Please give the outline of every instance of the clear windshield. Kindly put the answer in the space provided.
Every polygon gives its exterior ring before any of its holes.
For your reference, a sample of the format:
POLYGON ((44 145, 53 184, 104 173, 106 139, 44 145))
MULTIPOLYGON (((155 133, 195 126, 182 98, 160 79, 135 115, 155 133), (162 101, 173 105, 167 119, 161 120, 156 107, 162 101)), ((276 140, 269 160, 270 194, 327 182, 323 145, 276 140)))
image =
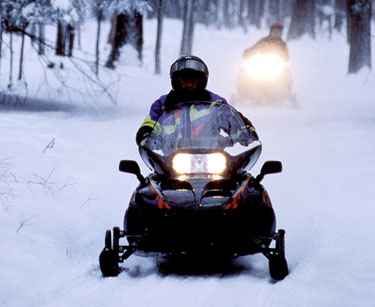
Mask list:
POLYGON ((160 118, 151 134, 142 145, 160 156, 169 156, 180 151, 209 151, 222 150, 232 156, 240 154, 260 145, 259 141, 255 139, 250 130, 236 110, 227 104, 219 102, 196 102, 188 104, 181 104, 178 109, 163 113, 160 118))

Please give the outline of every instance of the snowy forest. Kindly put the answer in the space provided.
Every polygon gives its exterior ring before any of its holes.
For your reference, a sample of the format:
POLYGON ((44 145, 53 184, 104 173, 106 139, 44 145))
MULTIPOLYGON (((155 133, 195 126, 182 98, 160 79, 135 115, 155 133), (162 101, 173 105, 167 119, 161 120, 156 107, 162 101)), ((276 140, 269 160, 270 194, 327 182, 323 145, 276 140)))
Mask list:
POLYGON ((194 32, 194 25, 199 24, 219 29, 242 29, 246 34, 252 26, 260 29, 268 28, 275 21, 286 25, 286 41, 297 40, 305 35, 313 39, 321 33, 329 33, 330 38, 335 31, 346 36, 350 51, 349 57, 347 61, 348 73, 355 73, 365 66, 371 69, 371 38, 371 24, 374 19, 374 0, 313 0, 309 1, 289 0, 248 1, 244 0, 180 0, 176 1, 136 0, 95 1, 77 0, 34 0, 2 0, 0 6, 0 43, 1 87, 3 94, 10 93, 16 88, 18 93, 26 93, 29 80, 24 71, 30 65, 25 57, 25 44, 32 44, 32 50, 39 56, 40 66, 31 68, 42 71, 45 76, 45 69, 55 70, 55 77, 61 84, 66 81, 55 69, 64 67, 64 62, 57 57, 67 57, 73 66, 89 80, 106 93, 112 103, 116 100, 108 81, 104 81, 100 76, 100 71, 107 68, 116 70, 116 62, 124 45, 132 46, 136 52, 138 60, 142 64, 143 50, 143 24, 145 20, 157 19, 157 28, 155 32, 154 71, 158 75, 161 70, 160 65, 163 24, 163 18, 171 18, 183 21, 183 30, 181 34, 179 55, 194 53, 194 35, 200 35, 194 32), (95 21, 96 29, 88 37, 82 38, 81 30, 88 21, 95 21), (101 53, 103 41, 102 37, 106 37, 104 43, 110 46, 110 50, 101 53), (87 48, 88 40, 94 43, 91 49, 87 48), (103 28, 102 23, 106 23, 111 26, 103 28))
MULTIPOLYGON (((375 76, 374 72, 375 0, 38 0, 0 0, 0 246, 0 306, 9 307, 103 307, 132 306, 189 307, 205 306, 300 307, 375 307, 375 241, 372 235, 374 227, 375 171, 375 76), (209 71, 207 90, 225 98, 232 107, 250 120, 262 146, 255 164, 245 174, 266 189, 259 198, 275 211, 276 230, 285 229, 285 241, 279 243, 284 249, 289 273, 276 280, 271 276, 268 258, 260 253, 241 255, 218 267, 200 266, 200 257, 190 266, 185 263, 160 270, 161 257, 144 257, 134 254, 119 264, 118 277, 104 277, 99 260, 101 253, 108 244, 107 231, 117 226, 123 229, 125 213, 136 191, 153 170, 140 154, 135 135, 148 114, 152 103, 171 91, 170 66, 177 58, 187 54, 197 55, 206 63, 209 71), (241 100, 239 81, 245 65, 244 52, 270 34, 273 23, 283 24, 281 36, 287 47, 289 58, 282 68, 290 75, 287 99, 254 103, 251 98, 241 100), (131 160, 139 165, 137 176, 119 171, 120 160, 131 160), (268 161, 280 171, 263 177, 262 166, 268 161)), ((156 190, 149 193, 158 213, 161 197, 156 190)), ((211 184, 213 197, 225 184, 211 184)), ((231 203, 240 201, 245 181, 231 203)), ((170 195, 174 184, 167 182, 165 195, 170 195)), ((186 184, 181 191, 187 195, 186 184)))

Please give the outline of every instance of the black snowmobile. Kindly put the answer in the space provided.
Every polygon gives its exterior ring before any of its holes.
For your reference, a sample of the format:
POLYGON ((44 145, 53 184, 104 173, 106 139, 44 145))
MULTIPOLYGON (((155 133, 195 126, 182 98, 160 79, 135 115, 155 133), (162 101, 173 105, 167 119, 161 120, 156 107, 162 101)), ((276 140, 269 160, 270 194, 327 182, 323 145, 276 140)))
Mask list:
POLYGON ((251 254, 261 253, 268 257, 270 276, 279 281, 289 273, 284 248, 284 230, 275 231, 276 225, 275 215, 269 196, 260 182, 266 174, 281 172, 282 166, 280 161, 266 161, 259 175, 255 177, 247 172, 257 161, 261 152, 261 143, 254 136, 237 111, 229 105, 218 102, 181 103, 177 109, 163 113, 149 137, 141 143, 139 148, 142 159, 153 172, 146 179, 142 176, 138 165, 135 161, 127 160, 120 161, 119 171, 135 174, 140 182, 132 196, 124 218, 124 231, 117 227, 105 232, 105 246, 99 257, 100 267, 103 276, 117 276, 120 271, 119 264, 133 254, 171 257, 184 254, 202 257, 229 259, 251 254), (120 244, 120 238, 127 238, 128 245, 120 244))

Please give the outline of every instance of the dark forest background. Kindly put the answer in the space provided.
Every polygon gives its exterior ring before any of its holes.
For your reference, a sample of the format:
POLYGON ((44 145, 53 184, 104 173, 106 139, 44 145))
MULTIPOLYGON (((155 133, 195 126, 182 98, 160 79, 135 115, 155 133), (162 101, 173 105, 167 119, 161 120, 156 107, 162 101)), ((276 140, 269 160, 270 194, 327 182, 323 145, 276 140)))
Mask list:
MULTIPOLYGON (((181 36, 180 54, 193 54, 193 41, 195 24, 199 23, 218 28, 240 29, 247 32, 252 25, 260 29, 269 27, 273 22, 285 24, 286 40, 297 40, 306 35, 314 39, 320 31, 328 32, 330 37, 336 31, 346 35, 350 51, 348 62, 348 73, 356 73, 363 67, 371 68, 371 41, 374 36, 371 32, 371 26, 374 22, 374 0, 206 0, 177 0, 173 1, 159 0, 62 0, 58 1, 46 0, 1 0, 0 5, 0 65, 5 52, 9 52, 7 59, 12 67, 14 62, 18 61, 18 79, 22 80, 24 42, 27 37, 31 40, 35 50, 40 56, 44 56, 47 50, 53 50, 55 55, 63 57, 74 57, 75 49, 83 45, 80 36, 80 27, 89 19, 96 19, 97 29, 92 38, 96 40, 94 71, 98 76, 101 66, 116 70, 116 61, 120 55, 122 46, 129 44, 136 49, 140 62, 142 61, 143 39, 143 24, 145 19, 156 18, 157 22, 155 53, 155 73, 160 73, 161 40, 163 28, 163 18, 180 19, 183 24, 183 32, 181 36), (100 54, 100 39, 102 35, 107 35, 111 50, 104 61, 100 54), (54 41, 47 41, 45 37, 45 28, 48 24, 56 27, 56 36, 54 41), (101 26, 104 21, 110 22, 111 28, 110 33, 102 33, 101 26), (21 37, 20 51, 14 50, 13 41, 14 36, 21 37), (20 54, 17 60, 15 54, 20 54)), ((11 85, 13 79, 12 68, 10 72, 9 81, 11 85)), ((54 62, 46 64, 53 66, 54 62)))

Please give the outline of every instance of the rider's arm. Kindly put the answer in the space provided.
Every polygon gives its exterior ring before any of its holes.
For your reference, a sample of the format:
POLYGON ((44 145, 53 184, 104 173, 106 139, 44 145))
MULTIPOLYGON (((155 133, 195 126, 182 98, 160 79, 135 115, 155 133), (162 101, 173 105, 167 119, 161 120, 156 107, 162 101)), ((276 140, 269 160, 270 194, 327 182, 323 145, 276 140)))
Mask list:
POLYGON ((255 128, 249 119, 246 117, 240 112, 238 112, 242 119, 253 136, 256 140, 259 140, 259 137, 257 133, 255 128))
POLYGON ((136 136, 136 142, 138 146, 140 144, 142 140, 149 136, 149 135, 153 129, 157 121, 161 115, 164 110, 165 95, 163 96, 162 96, 158 99, 151 105, 149 115, 147 115, 141 126, 138 130, 136 136))
POLYGON ((266 38, 262 38, 264 39, 259 40, 256 44, 251 47, 247 48, 244 52, 243 57, 246 58, 247 58, 258 52, 263 48, 266 43, 266 38))

